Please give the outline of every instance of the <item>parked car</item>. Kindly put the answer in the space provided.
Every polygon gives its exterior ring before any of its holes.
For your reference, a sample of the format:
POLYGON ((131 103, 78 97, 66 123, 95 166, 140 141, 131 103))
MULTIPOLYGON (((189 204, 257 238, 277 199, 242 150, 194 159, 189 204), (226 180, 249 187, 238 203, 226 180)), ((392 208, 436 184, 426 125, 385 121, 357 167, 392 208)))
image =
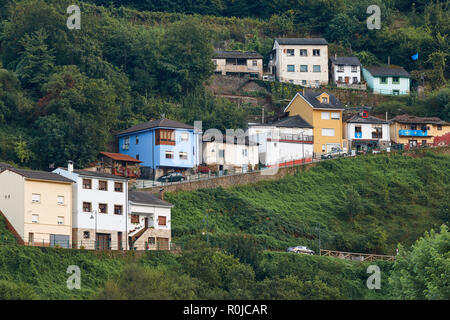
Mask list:
POLYGON ((204 165, 199 165, 197 168, 197 173, 209 173, 211 170, 208 166, 204 165))
POLYGON ((292 252, 296 253, 307 254, 312 255, 316 253, 314 251, 310 249, 305 246, 296 246, 294 247, 289 247, 287 250, 287 252, 292 252))
POLYGON ((186 180, 186 177, 183 176, 182 173, 176 172, 172 172, 158 178, 157 181, 160 182, 175 182, 182 181, 186 180))
POLYGON ((338 147, 333 147, 330 152, 326 153, 321 155, 321 159, 330 159, 347 155, 347 151, 342 149, 338 147))

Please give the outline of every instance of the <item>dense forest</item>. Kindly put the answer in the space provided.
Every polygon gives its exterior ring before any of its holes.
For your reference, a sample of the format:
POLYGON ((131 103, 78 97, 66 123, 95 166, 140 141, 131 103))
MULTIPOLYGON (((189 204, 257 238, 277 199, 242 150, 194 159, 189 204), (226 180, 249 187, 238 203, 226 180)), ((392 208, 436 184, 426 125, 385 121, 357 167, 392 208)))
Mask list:
POLYGON ((415 85, 423 74, 428 94, 427 101, 418 102, 415 94, 407 101, 396 101, 381 107, 387 110, 409 110, 413 113, 450 119, 450 91, 446 86, 449 72, 448 57, 449 9, 446 1, 420 1, 390 0, 352 1, 348 0, 248 1, 216 0, 192 1, 170 0, 126 1, 74 1, 81 7, 81 30, 69 30, 66 25, 69 15, 66 11, 72 0, 0 0, 0 159, 35 169, 48 169, 50 164, 61 165, 71 158, 79 168, 93 160, 98 151, 111 149, 115 133, 134 124, 163 116, 191 124, 196 120, 202 120, 204 128, 246 128, 247 117, 260 113, 260 108, 248 105, 238 106, 231 102, 214 96, 204 87, 214 70, 211 58, 214 48, 257 51, 264 55, 266 62, 275 36, 305 37, 324 36, 330 43, 330 53, 358 55, 363 64, 385 63, 389 55, 393 64, 401 65, 411 72, 415 85), (368 30, 366 24, 368 5, 380 5, 382 16, 382 29, 368 30), (417 52, 420 58, 415 62, 410 57, 417 52))

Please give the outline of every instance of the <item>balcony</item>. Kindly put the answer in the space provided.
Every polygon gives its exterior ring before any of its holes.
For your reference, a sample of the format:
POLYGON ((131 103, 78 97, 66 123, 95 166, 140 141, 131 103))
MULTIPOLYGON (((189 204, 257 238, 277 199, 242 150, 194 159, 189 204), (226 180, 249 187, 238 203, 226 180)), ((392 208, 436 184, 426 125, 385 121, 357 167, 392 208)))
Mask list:
POLYGON ((427 130, 423 131, 424 130, 399 130, 399 136, 403 136, 420 137, 424 137, 428 136, 428 134, 427 130))

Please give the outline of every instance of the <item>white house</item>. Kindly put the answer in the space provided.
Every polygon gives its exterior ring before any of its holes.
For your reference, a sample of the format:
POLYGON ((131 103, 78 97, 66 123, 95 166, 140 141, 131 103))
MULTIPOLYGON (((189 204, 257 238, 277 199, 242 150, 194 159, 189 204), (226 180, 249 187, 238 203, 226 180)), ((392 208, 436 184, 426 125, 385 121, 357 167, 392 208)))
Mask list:
POLYGON ((323 38, 276 38, 274 42, 270 60, 268 65, 270 73, 274 75, 276 79, 281 82, 286 82, 311 87, 317 87, 328 84, 329 77, 328 72, 328 42, 323 38))
POLYGON ((169 250, 171 241, 171 209, 173 205, 163 200, 148 192, 143 192, 129 191, 129 209, 128 234, 130 247, 139 250, 169 250))
POLYGON ((260 163, 268 167, 275 166, 281 166, 304 163, 312 161, 313 151, 313 127, 300 116, 296 115, 291 117, 286 117, 280 120, 270 124, 249 124, 249 133, 250 141, 258 143, 259 148, 259 159, 260 163))
POLYGON ((372 116, 368 115, 367 110, 352 117, 345 122, 345 127, 344 131, 345 139, 348 139, 350 148, 357 151, 367 151, 371 149, 382 150, 387 150, 390 146, 390 129, 389 122, 385 120, 372 116))
POLYGON ((361 82, 361 63, 357 57, 339 57, 335 56, 335 57, 330 58, 331 64, 330 75, 333 82, 339 84, 343 84, 347 85, 358 84, 361 82))
POLYGON ((128 182, 127 178, 117 176, 105 173, 83 170, 73 169, 73 163, 69 162, 68 168, 58 168, 53 171, 75 182, 73 185, 73 204, 72 235, 74 247, 78 248, 83 247, 87 249, 103 249, 122 250, 127 248, 127 225, 128 203, 128 182))
POLYGON ((219 135, 219 137, 206 133, 203 137, 203 163, 209 166, 215 166, 218 171, 229 170, 233 172, 246 172, 250 169, 256 169, 259 163, 258 154, 258 147, 257 143, 250 141, 248 136, 236 137, 238 136, 230 136, 228 141, 226 136, 219 135))

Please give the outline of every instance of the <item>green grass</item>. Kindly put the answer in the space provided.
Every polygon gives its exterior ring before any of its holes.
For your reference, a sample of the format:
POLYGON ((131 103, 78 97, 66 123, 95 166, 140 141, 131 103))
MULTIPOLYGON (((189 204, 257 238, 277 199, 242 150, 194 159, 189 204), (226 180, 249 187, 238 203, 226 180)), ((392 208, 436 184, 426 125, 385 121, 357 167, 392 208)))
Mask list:
POLYGON ((448 222, 448 210, 443 199, 450 199, 450 156, 426 152, 414 157, 401 154, 373 155, 322 162, 310 170, 275 181, 261 182, 253 185, 239 186, 228 189, 221 188, 191 192, 168 193, 165 198, 175 205, 172 214, 173 237, 181 243, 190 237, 201 234, 206 229, 204 219, 207 211, 210 211, 209 218, 211 238, 219 238, 225 234, 241 232, 258 236, 267 248, 284 250, 287 246, 303 244, 318 250, 318 232, 316 228, 320 222, 322 248, 370 253, 393 254, 398 243, 410 244, 427 230, 448 222))

